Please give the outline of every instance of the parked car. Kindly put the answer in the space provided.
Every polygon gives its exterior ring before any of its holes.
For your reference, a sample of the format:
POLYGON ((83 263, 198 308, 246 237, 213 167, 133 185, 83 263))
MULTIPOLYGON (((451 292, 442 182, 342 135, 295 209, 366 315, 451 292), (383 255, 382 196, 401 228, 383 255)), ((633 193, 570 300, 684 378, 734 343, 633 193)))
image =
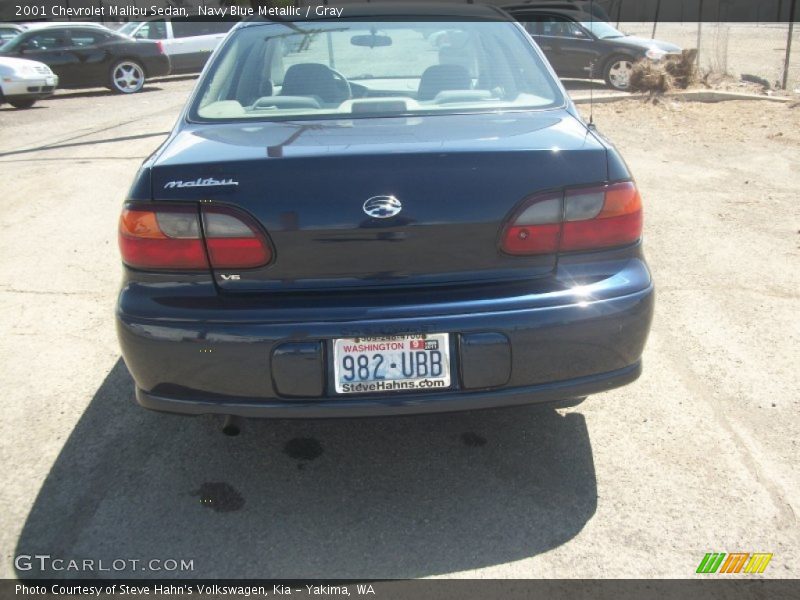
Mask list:
POLYGON ((125 274, 116 310, 119 341, 141 405, 158 411, 270 417, 315 417, 423 413, 575 399, 636 380, 653 310, 653 283, 642 252, 642 201, 629 171, 616 149, 583 120, 531 38, 502 11, 479 5, 425 5, 425 20, 416 22, 413 7, 352 7, 347 18, 302 22, 257 21, 237 26, 212 58, 169 138, 140 168, 122 209, 118 236, 125 274), (447 30, 449 42, 433 52, 429 36, 447 30), (389 17, 375 21, 371 9, 389 17))
POLYGON ((161 42, 165 52, 170 58, 173 73, 195 73, 201 71, 211 54, 235 23, 234 21, 222 21, 215 19, 206 19, 178 17, 174 18, 161 18, 140 22, 129 22, 118 31, 137 39, 157 40, 161 42))
POLYGON ((524 0, 510 6, 517 8, 551 9, 564 10, 588 14, 592 20, 602 20, 608 22, 611 20, 609 14, 601 1, 597 0, 524 0))
POLYGON ((627 90, 634 63, 640 60, 659 61, 670 55, 678 55, 682 52, 679 46, 667 42, 630 36, 619 31, 608 22, 591 17, 588 13, 566 9, 550 8, 544 6, 533 8, 529 4, 503 7, 521 23, 541 48, 560 77, 590 79, 603 78, 609 87, 619 90, 627 90))
POLYGON ((0 23, 0 46, 2 46, 5 42, 9 41, 15 37, 25 29, 20 25, 12 23, 0 23))
POLYGON ((160 44, 156 42, 134 40, 114 32, 98 24, 50 23, 33 26, 0 48, 0 56, 11 56, 39 61, 48 65, 59 77, 61 86, 67 88, 105 86, 118 93, 133 93, 141 90, 147 78, 167 75, 170 71, 170 63, 160 44))
POLYGON ((7 102, 16 108, 23 109, 32 107, 36 101, 52 95, 58 84, 58 78, 47 65, 36 61, 0 56, 0 104, 7 102))

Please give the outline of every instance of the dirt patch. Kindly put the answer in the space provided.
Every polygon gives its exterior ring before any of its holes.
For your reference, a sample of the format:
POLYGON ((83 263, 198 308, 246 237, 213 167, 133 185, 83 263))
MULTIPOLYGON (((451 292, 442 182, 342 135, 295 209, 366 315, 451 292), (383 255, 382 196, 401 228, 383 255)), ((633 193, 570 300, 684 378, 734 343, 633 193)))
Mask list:
POLYGON ((710 72, 706 72, 700 79, 697 85, 693 86, 693 89, 711 89, 721 91, 759 95, 772 96, 788 96, 789 94, 783 90, 768 87, 763 84, 745 76, 745 80, 725 73, 710 72))
MULTIPOLYGON (((644 247, 657 289, 656 312, 644 360, 644 381, 655 382, 664 373, 671 372, 678 386, 688 385, 690 395, 654 387, 653 401, 647 408, 649 423, 657 422, 655 403, 686 414, 687 419, 710 419, 731 437, 725 448, 738 448, 738 474, 748 469, 769 489, 777 523, 793 528, 798 474, 793 456, 800 431, 800 400, 794 375, 800 359, 800 321, 796 318, 800 307, 800 205, 796 197, 800 184, 800 109, 784 103, 733 101, 712 104, 666 100, 654 105, 640 100, 595 107, 594 122, 617 145, 635 177, 644 202, 644 247)), ((677 449, 664 460, 679 460, 677 449)), ((751 539, 755 530, 745 529, 751 539)))
MULTIPOLYGON (((800 149, 800 106, 782 103, 735 101, 719 103, 703 103, 666 98, 654 104, 635 99, 604 105, 594 105, 594 122, 613 141, 634 139, 641 135, 654 136, 665 152, 677 152, 689 162, 696 160, 707 162, 710 157, 706 149, 717 148, 720 156, 734 155, 740 160, 718 166, 737 171, 749 156, 761 153, 768 156, 779 148, 790 146, 800 149)), ((785 172, 785 180, 796 181, 797 173, 785 172)), ((580 105, 580 111, 588 117, 589 105, 580 105)))

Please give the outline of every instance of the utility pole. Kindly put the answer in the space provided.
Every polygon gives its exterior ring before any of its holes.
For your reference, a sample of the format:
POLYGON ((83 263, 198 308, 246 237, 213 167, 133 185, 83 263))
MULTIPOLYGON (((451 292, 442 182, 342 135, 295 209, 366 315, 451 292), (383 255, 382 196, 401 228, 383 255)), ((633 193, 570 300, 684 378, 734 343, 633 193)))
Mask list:
POLYGON ((660 12, 661 0, 656 0, 655 14, 652 31, 651 39, 655 39, 657 25, 658 23, 660 12))
POLYGON ((786 90, 788 86, 788 80, 792 46, 792 41, 796 16, 796 10, 797 0, 791 0, 789 19, 789 26, 786 47, 786 51, 782 84, 782 89, 786 90))
POLYGON ((703 0, 699 0, 698 15, 698 23, 697 46, 697 53, 696 58, 697 64, 698 70, 700 66, 700 51, 702 35, 702 29, 703 7, 703 0))

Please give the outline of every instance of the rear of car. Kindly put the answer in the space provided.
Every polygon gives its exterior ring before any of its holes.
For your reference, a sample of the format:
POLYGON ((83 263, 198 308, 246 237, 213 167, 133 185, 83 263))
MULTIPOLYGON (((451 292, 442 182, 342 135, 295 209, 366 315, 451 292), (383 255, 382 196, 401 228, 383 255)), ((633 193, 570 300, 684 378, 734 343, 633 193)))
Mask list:
POLYGON ((58 78, 47 65, 36 61, 7 57, 0 57, 0 104, 6 102, 17 108, 23 109, 32 107, 37 100, 47 98, 53 94, 58 84, 58 78))
POLYGON ((131 43, 121 39, 114 42, 118 45, 115 49, 115 54, 122 58, 131 58, 140 62, 144 68, 147 78, 163 77, 172 74, 172 67, 170 59, 163 46, 160 42, 156 42, 144 40, 137 40, 131 43))
POLYGON ((653 285, 641 251, 642 199, 617 151, 582 122, 542 56, 520 27, 490 14, 461 22, 348 20, 249 24, 236 29, 217 53, 168 141, 143 165, 131 189, 120 220, 120 247, 126 272, 116 311, 119 339, 142 406, 162 411, 274 417, 360 416, 461 410, 580 397, 630 382, 638 376, 653 308, 653 285))

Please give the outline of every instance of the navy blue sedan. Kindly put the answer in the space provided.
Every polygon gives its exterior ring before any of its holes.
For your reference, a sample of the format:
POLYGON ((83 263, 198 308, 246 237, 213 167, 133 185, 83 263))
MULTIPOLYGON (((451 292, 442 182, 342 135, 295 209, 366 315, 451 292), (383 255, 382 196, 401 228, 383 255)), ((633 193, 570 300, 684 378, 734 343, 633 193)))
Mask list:
POLYGON ((118 233, 125 274, 116 312, 119 338, 140 405, 160 411, 252 417, 337 417, 440 412, 575 399, 630 383, 638 377, 653 310, 653 283, 642 253, 642 202, 632 177, 616 150, 582 120, 538 48, 522 27, 489 8, 465 7, 465 20, 354 19, 243 23, 235 28, 211 60, 169 139, 143 164, 124 203, 118 233))

